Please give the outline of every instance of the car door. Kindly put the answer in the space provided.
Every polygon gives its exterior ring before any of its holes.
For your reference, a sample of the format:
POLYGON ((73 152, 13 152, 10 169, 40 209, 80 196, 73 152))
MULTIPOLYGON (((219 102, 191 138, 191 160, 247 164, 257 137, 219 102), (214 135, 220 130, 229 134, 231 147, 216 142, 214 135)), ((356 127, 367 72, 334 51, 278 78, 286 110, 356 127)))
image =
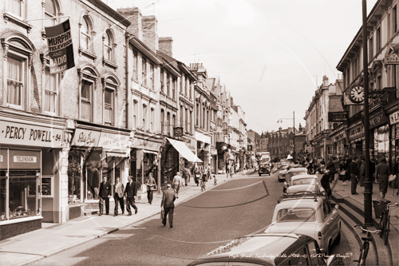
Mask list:
POLYGON ((321 248, 328 249, 328 242, 332 232, 332 222, 330 214, 331 213, 331 209, 326 205, 326 201, 324 199, 323 201, 320 205, 321 210, 320 210, 322 215, 323 221, 320 226, 321 226, 320 230, 322 234, 321 244, 321 248))
POLYGON ((340 223, 339 225, 340 217, 338 211, 331 203, 330 201, 326 201, 329 206, 331 210, 329 219, 331 220, 332 233, 331 233, 334 240, 338 235, 340 230, 340 223))
POLYGON ((314 266, 315 265, 324 265, 326 264, 324 259, 323 258, 323 254, 320 254, 319 249, 319 247, 316 241, 312 241, 307 244, 309 256, 310 261, 310 265, 314 266))

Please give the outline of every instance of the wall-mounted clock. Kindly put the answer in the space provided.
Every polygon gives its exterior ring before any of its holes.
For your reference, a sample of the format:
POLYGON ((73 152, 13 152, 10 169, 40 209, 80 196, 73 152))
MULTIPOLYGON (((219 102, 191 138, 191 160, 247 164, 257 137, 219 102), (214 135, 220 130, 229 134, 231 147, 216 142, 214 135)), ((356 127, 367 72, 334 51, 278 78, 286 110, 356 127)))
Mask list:
POLYGON ((360 103, 364 101, 364 88, 360 86, 355 86, 353 87, 352 87, 349 93, 349 99, 354 103, 360 103))

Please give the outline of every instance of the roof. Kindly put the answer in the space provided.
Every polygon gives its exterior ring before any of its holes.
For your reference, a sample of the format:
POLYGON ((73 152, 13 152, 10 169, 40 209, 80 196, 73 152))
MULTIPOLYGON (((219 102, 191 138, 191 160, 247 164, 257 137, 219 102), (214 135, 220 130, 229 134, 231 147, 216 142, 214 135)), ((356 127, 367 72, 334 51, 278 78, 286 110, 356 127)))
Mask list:
POLYGON ((126 27, 127 27, 132 23, 112 8, 102 1, 100 0, 87 0, 93 4, 108 15, 125 26, 126 27))
POLYGON ((244 236, 236 239, 224 246, 222 246, 217 249, 198 259, 189 265, 194 265, 209 262, 238 262, 257 263, 261 265, 272 265, 279 264, 279 260, 285 259, 278 255, 283 253, 290 254, 296 250, 302 243, 305 244, 312 238, 302 235, 296 234, 287 234, 283 233, 281 234, 260 234, 244 236), (256 254, 266 254, 266 256, 253 256, 256 254), (294 243, 298 243, 298 245, 293 245, 294 243))
POLYGON ((284 200, 277 204, 275 208, 277 211, 277 209, 296 208, 317 208, 318 205, 320 201, 315 201, 315 198, 313 197, 302 197, 300 198, 295 198, 291 200, 287 201, 284 201, 284 200))
POLYGON ((307 171, 307 168, 301 167, 297 167, 299 168, 289 168, 291 169, 287 172, 293 173, 291 172, 298 172, 307 171))

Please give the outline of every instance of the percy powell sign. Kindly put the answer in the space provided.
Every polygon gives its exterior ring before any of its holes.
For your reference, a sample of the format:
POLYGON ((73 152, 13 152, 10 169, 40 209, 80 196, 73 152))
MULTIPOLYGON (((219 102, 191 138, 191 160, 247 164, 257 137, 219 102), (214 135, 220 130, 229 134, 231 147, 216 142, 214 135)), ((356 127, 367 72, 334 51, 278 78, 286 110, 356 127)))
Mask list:
POLYGON ((0 143, 5 144, 11 144, 32 146, 49 147, 54 147, 61 146, 62 142, 63 134, 63 130, 30 125, 13 123, 11 122, 0 121, 0 143))

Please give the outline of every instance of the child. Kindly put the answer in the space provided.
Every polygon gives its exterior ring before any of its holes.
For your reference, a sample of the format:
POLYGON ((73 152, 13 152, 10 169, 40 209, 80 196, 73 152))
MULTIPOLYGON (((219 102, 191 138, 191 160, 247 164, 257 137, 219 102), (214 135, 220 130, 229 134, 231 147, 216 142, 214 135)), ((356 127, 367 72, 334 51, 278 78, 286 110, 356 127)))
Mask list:
POLYGON ((217 180, 215 175, 213 175, 214 183, 214 185, 217 185, 217 180))

